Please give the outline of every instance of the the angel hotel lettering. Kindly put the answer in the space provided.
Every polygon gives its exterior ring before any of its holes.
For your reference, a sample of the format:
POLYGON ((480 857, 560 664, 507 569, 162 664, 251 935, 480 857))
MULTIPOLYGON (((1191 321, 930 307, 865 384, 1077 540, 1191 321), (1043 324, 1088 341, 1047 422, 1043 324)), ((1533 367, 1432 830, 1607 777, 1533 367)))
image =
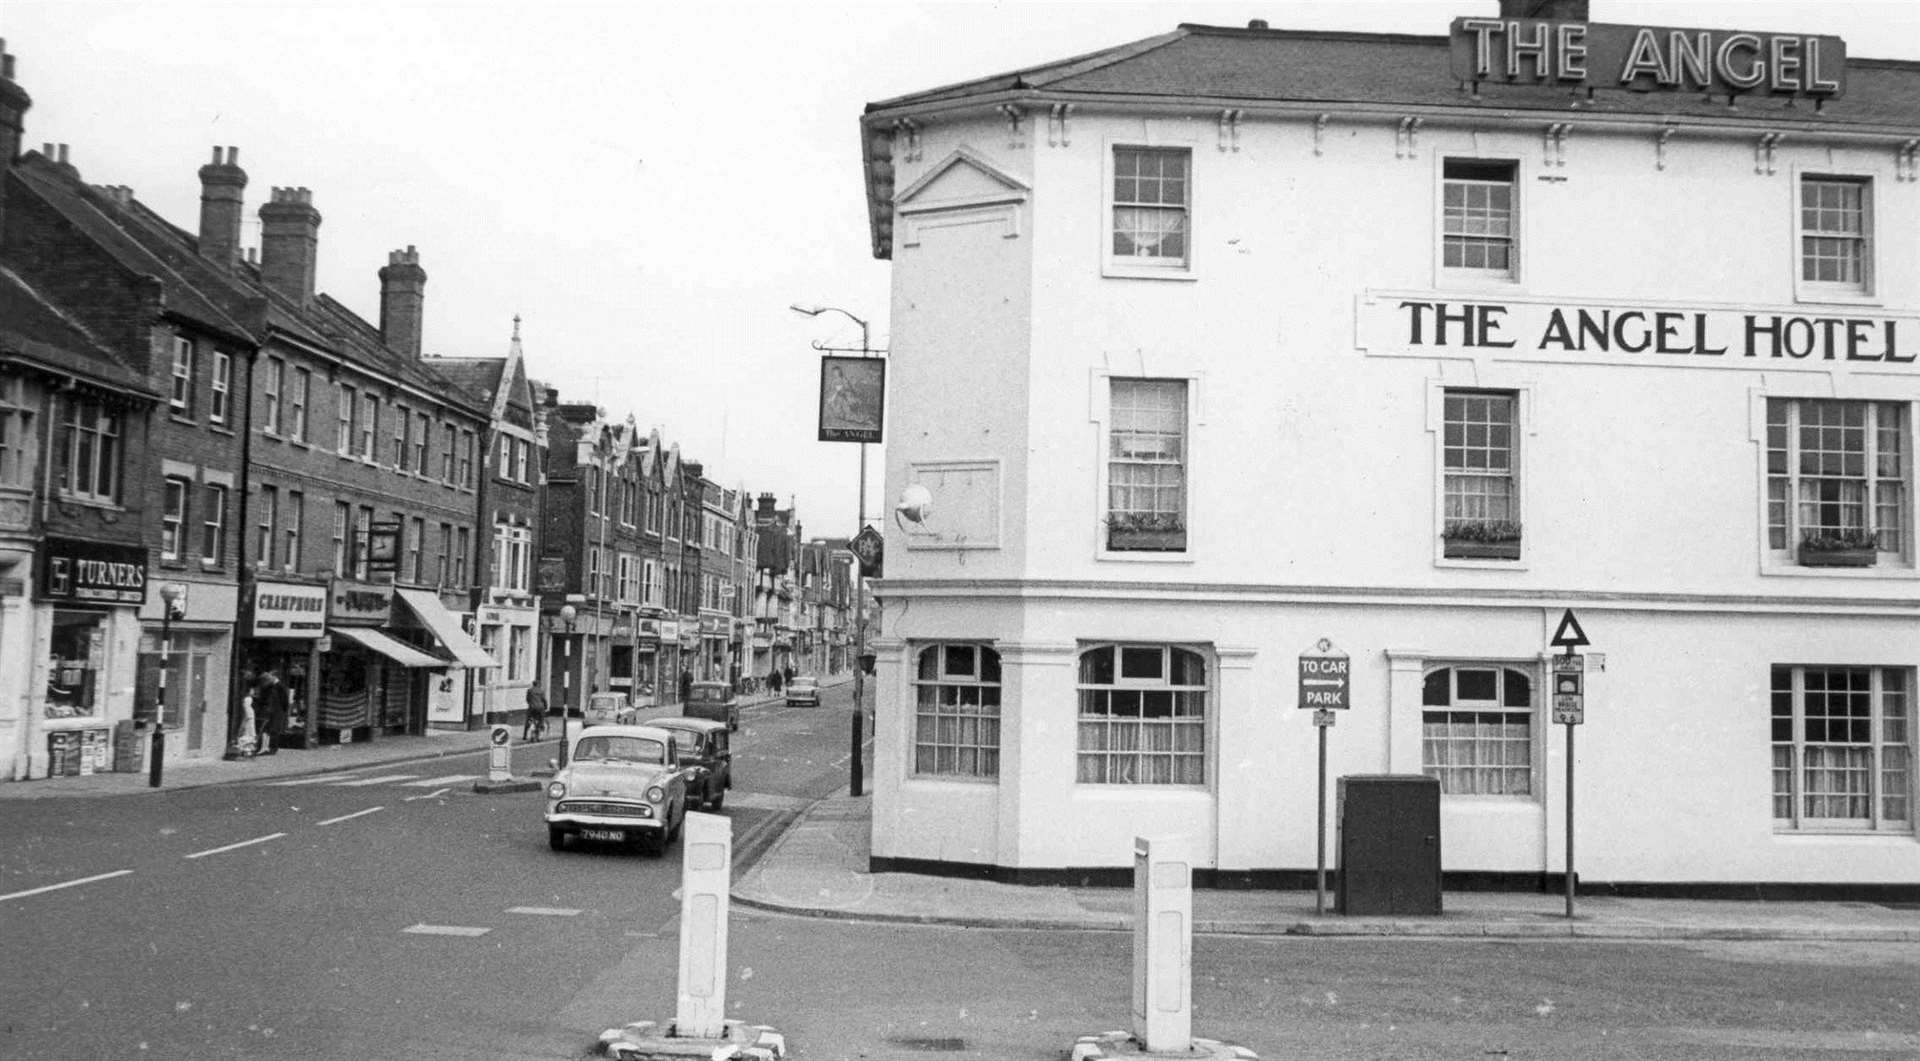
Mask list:
POLYGON ((1818 316, 1661 307, 1567 306, 1403 300, 1396 303, 1398 323, 1388 346, 1410 354, 1479 350, 1526 352, 1541 356, 1574 355, 1580 361, 1615 355, 1676 360, 1681 357, 1754 360, 1774 364, 1845 362, 1909 365, 1920 359, 1920 322, 1910 318, 1818 316))
POLYGON ((1636 89, 1738 93, 1754 92, 1834 98, 1844 89, 1845 43, 1838 37, 1615 25, 1578 22, 1468 17, 1453 23, 1452 73, 1462 81, 1542 82, 1636 89))

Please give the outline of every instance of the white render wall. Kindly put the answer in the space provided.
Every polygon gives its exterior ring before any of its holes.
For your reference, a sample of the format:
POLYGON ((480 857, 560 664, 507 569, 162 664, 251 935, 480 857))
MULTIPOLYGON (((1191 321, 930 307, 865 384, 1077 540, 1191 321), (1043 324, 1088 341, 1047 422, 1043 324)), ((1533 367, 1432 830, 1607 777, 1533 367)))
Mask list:
MULTIPOLYGON (((1768 670, 1773 664, 1920 665, 1913 546, 1901 566, 1820 571, 1771 562, 1764 548, 1764 398, 1835 397, 1920 401, 1917 366, 1617 354, 1575 362, 1527 348, 1428 357, 1380 340, 1400 299, 1900 319, 1906 353, 1920 352, 1920 183, 1896 179, 1893 145, 1866 151, 1789 136, 1757 173, 1754 133, 1673 136, 1660 169, 1653 130, 1573 129, 1562 165, 1548 165, 1538 120, 1511 130, 1427 121, 1408 147, 1392 123, 1334 115, 1316 152, 1310 120, 1242 119, 1237 150, 1222 150, 1215 120, 1075 113, 1068 145, 1050 145, 1044 125, 1010 148, 1005 120, 926 122, 919 162, 898 161, 901 190, 960 149, 1029 185, 1013 233, 986 223, 906 246, 896 223, 888 497, 946 461, 996 461, 1003 504, 998 549, 948 548, 889 526, 875 780, 875 857, 1039 869, 1127 866, 1134 835, 1187 833, 1199 864, 1225 870, 1312 869, 1316 736, 1294 701, 1296 656, 1326 636, 1353 657, 1353 708, 1329 734, 1329 814, 1338 775, 1420 771, 1420 668, 1424 660, 1511 662, 1531 671, 1543 701, 1546 642, 1563 608, 1574 607, 1605 666, 1589 664, 1587 719, 1576 741, 1578 871, 1596 881, 1911 882, 1920 871, 1915 837, 1777 835, 1771 818, 1768 670), (1208 785, 1203 789, 1074 785, 1074 657, 1080 645, 1107 640, 1188 643, 1211 653, 1208 785), (1174 557, 1104 556, 1099 547, 1105 373, 1191 378, 1189 549, 1174 557), (1443 385, 1517 389, 1525 551, 1517 564, 1440 560, 1438 401, 1443 385), (998 783, 912 778, 912 650, 937 638, 993 641, 1005 665, 998 783), (1104 277, 1106 163, 1115 142, 1192 148, 1194 241, 1191 280, 1104 277), (1795 303, 1795 193, 1802 168, 1872 178, 1880 297, 1868 304, 1795 303), (1440 158, 1450 155, 1519 160, 1521 280, 1466 288, 1437 276, 1440 158)), ((1447 797, 1443 802, 1443 865, 1448 871, 1557 872, 1562 867, 1565 730, 1539 710, 1532 799, 1447 797)))

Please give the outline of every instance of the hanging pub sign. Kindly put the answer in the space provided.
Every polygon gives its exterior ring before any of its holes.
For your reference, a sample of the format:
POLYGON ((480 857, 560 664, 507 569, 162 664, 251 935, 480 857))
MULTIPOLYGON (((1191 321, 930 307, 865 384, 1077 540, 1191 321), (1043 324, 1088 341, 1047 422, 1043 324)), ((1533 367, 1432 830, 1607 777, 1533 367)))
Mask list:
POLYGON ((882 441, 885 388, 885 360, 881 358, 833 356, 829 355, 821 358, 821 372, 818 440, 823 441, 878 443, 882 441))
POLYGON ((1538 83, 1647 91, 1698 92, 1722 94, 1756 93, 1828 99, 1843 95, 1845 78, 1845 43, 1840 37, 1728 30, 1691 29, 1506 18, 1464 17, 1453 21, 1451 36, 1451 74, 1464 82, 1538 83))
POLYGON ((144 604, 146 597, 148 551, 142 546, 112 544, 48 537, 41 548, 42 560, 38 590, 41 599, 125 604, 144 604))
POLYGON ((391 617, 394 590, 392 584, 336 580, 332 584, 330 596, 331 605, 330 624, 385 625, 391 617))

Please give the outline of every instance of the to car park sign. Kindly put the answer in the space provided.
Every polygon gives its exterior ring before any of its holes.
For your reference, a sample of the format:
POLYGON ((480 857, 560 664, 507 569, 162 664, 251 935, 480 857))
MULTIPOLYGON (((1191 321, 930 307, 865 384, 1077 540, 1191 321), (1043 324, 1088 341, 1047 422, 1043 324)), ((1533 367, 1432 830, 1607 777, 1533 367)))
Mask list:
POLYGON ((1349 685, 1349 656, 1334 649, 1330 641, 1322 639, 1313 651, 1302 653, 1299 658, 1299 694, 1297 706, 1301 709, 1323 710, 1346 709, 1350 708, 1349 685))

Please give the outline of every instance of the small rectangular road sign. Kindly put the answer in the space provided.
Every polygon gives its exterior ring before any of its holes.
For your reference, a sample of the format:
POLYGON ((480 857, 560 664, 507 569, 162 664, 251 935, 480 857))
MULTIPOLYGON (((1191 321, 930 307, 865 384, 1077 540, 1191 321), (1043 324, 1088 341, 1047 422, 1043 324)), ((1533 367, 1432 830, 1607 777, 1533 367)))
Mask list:
POLYGON ((1320 710, 1349 708, 1349 658, 1342 654, 1304 654, 1299 657, 1299 687, 1298 708, 1320 710))
POLYGON ((1553 719, 1554 724, 1580 725, 1584 723, 1584 680, 1585 656, 1570 654, 1552 657, 1553 719))

